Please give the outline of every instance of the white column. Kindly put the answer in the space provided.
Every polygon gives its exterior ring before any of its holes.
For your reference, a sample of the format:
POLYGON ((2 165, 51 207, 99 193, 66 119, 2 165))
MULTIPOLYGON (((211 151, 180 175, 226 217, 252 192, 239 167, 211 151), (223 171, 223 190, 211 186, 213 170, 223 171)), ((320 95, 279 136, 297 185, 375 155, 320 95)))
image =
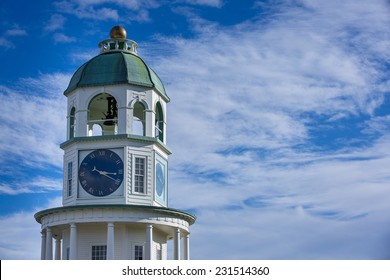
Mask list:
POLYGON ((147 260, 151 260, 152 258, 152 254, 153 236, 153 225, 149 224, 147 224, 146 227, 146 246, 145 259, 147 260))
POLYGON ((146 109, 145 112, 145 124, 144 122, 145 128, 145 136, 154 137, 155 137, 155 125, 154 127, 155 118, 154 111, 151 109, 146 109))
POLYGON ((165 114, 165 116, 163 124, 163 143, 166 143, 167 139, 167 130, 166 115, 168 114, 165 114))
POLYGON ((119 107, 118 110, 118 129, 117 133, 120 134, 129 134, 129 132, 127 124, 128 116, 127 118, 128 107, 119 107))
POLYGON ((52 241, 52 233, 51 228, 47 227, 46 230, 46 248, 45 259, 48 260, 52 260, 53 258, 52 241))
POLYGON ((46 259, 45 254, 46 256, 46 234, 42 229, 41 234, 41 260, 45 260, 46 259))
POLYGON ((61 238, 56 238, 55 241, 55 260, 60 260, 61 258, 61 238))
POLYGON ((174 237, 174 260, 180 260, 180 228, 176 228, 175 230, 174 237))
MULTIPOLYGON (((134 109, 132 107, 128 107, 126 111, 126 133, 129 134, 133 134, 133 115, 134 109)), ((131 105, 134 106, 134 105, 135 104, 131 105)), ((118 117, 119 119, 119 116, 118 117)))
POLYGON ((75 116, 76 120, 75 135, 77 137, 88 136, 88 111, 86 110, 77 110, 75 116))
POLYGON ((188 260, 190 259, 190 255, 189 240, 189 233, 185 235, 184 239, 183 250, 184 250, 183 254, 183 258, 184 260, 188 260))
POLYGON ((69 259, 72 260, 76 260, 77 258, 77 228, 75 223, 72 223, 70 226, 70 238, 69 259))
POLYGON ((114 236, 114 224, 110 222, 110 223, 107 224, 107 260, 114 260, 115 253, 114 236))

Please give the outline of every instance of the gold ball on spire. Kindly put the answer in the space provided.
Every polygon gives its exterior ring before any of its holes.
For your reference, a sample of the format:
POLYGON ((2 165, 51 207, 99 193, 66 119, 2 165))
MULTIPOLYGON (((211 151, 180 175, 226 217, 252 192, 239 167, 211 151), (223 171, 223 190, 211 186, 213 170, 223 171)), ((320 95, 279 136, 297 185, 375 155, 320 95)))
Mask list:
POLYGON ((116 39, 120 38, 125 39, 127 34, 126 30, 121 26, 115 26, 111 29, 110 34, 110 38, 116 39))

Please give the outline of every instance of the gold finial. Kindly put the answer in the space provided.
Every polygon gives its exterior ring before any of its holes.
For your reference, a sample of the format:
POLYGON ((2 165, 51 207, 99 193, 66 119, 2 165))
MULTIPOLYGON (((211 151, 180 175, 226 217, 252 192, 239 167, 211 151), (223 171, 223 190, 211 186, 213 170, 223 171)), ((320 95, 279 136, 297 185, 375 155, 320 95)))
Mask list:
POLYGON ((126 39, 127 32, 126 31, 122 26, 115 26, 111 29, 110 34, 110 38, 115 39, 119 38, 126 39))

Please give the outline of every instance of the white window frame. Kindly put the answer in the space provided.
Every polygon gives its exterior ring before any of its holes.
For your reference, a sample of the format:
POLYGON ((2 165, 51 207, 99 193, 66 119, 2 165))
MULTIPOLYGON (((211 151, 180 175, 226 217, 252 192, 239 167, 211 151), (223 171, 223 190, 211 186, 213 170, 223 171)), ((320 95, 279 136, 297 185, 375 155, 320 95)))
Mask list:
POLYGON ((91 260, 107 260, 107 245, 104 245, 100 244, 98 245, 92 245, 91 248, 91 260), (105 258, 101 258, 93 259, 94 255, 94 248, 98 250, 103 249, 105 249, 105 252, 103 251, 104 254, 101 255, 105 258))
POLYGON ((138 155, 133 155, 133 166, 132 171, 133 193, 137 194, 141 194, 143 195, 147 194, 147 165, 148 167, 147 160, 148 159, 146 156, 138 155), (137 159, 143 159, 143 174, 136 174, 137 168, 136 169, 137 163, 137 159), (140 191, 138 190, 139 186, 136 186, 136 182, 139 180, 136 180, 137 176, 143 177, 143 191, 140 191))
POLYGON ((67 165, 67 178, 66 182, 67 186, 66 191, 66 197, 71 197, 73 194, 73 161, 69 161, 67 165))
POLYGON ((132 247, 132 252, 133 258, 131 259, 135 260, 139 260, 140 259, 136 259, 136 249, 137 247, 141 247, 142 249, 142 260, 145 260, 145 248, 143 244, 137 243, 138 244, 134 244, 132 247))

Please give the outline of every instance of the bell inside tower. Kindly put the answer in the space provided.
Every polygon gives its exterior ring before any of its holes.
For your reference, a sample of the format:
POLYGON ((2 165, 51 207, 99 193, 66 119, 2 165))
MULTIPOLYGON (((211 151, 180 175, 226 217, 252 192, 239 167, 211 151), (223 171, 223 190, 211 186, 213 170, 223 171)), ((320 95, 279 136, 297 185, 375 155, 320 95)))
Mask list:
POLYGON ((117 117, 117 106, 115 98, 111 97, 113 96, 108 96, 110 97, 107 97, 107 110, 103 124, 107 126, 110 126, 115 125, 115 120, 117 117))
POLYGON ((88 136, 111 135, 117 133, 118 117, 117 110, 117 103, 116 99, 112 96, 106 93, 101 93, 94 97, 91 101, 88 108, 88 136))

